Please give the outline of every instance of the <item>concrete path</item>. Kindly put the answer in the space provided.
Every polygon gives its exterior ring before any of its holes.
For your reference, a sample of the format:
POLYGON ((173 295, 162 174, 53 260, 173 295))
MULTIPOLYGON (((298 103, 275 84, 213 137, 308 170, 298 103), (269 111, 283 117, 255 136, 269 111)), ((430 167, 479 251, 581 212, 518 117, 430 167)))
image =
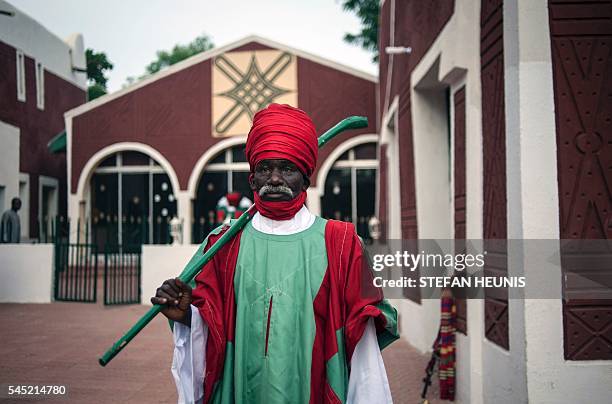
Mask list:
MULTIPOLYGON (((97 360, 149 307, 138 305, 105 307, 100 304, 70 303, 54 303, 50 304, 0 304, 0 387, 0 403, 44 402, 81 403, 176 403, 177 396, 170 370, 172 355, 172 340, 167 323, 162 316, 157 317, 128 347, 105 368, 99 366, 97 360), (67 390, 66 396, 53 399, 49 396, 32 399, 7 399, 6 390, 9 384, 65 385, 67 390)), ((398 341, 385 350, 383 354, 395 404, 413 404, 420 403, 421 382, 428 357, 419 353, 403 341, 398 341)), ((436 397, 438 392, 436 379, 428 397, 436 397)))

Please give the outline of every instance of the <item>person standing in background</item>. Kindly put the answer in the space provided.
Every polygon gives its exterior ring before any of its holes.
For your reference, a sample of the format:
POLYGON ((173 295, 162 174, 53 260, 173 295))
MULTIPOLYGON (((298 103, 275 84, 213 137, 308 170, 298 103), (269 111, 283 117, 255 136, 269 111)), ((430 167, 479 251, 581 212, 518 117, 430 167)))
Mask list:
POLYGON ((21 200, 16 197, 11 200, 11 208, 3 213, 0 224, 0 243, 20 243, 20 219, 17 213, 21 207, 21 200))

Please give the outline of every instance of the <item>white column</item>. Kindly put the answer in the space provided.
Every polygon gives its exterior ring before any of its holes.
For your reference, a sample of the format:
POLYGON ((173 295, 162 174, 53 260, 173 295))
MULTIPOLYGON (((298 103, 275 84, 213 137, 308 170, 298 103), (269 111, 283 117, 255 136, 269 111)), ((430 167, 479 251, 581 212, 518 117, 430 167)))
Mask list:
MULTIPOLYGON (((1 215, 5 210, 10 209, 12 198, 19 196, 19 177, 20 135, 20 129, 12 125, 0 121, 0 144, 2 144, 2 148, 0 148, 0 186, 4 187, 4 201, 0 201, 0 207, 2 207, 1 215)), ((22 209, 24 208, 22 203, 22 209)))
POLYGON ((321 215, 321 195, 318 187, 311 187, 307 189, 307 199, 306 204, 311 213, 315 215, 321 215))
MULTIPOLYGON (((515 5, 518 30, 518 72, 517 79, 519 111, 517 125, 520 129, 519 162, 520 210, 520 230, 516 233, 527 239, 559 239, 559 209, 557 171, 557 154, 553 76, 547 0, 522 0, 515 5)), ((525 301, 524 312, 526 348, 525 352, 528 401, 533 402, 581 402, 588 391, 589 400, 595 402, 607 402, 612 395, 612 386, 609 382, 612 366, 611 361, 564 361, 562 303, 560 299, 530 299, 525 301)), ((550 254, 540 254, 533 247, 525 250, 521 264, 530 282, 527 286, 536 290, 547 289, 561 296, 562 276, 560 263, 550 263, 550 254)))
POLYGON ((175 193, 177 204, 177 214, 178 218, 182 221, 182 230, 183 244, 191 244, 192 240, 192 203, 191 198, 189 192, 185 190, 182 190, 175 193))
POLYGON ((75 194, 69 193, 68 200, 68 217, 70 220, 70 225, 69 234, 70 242, 76 242, 77 228, 77 221, 79 218, 81 213, 80 204, 81 206, 78 196, 75 194))

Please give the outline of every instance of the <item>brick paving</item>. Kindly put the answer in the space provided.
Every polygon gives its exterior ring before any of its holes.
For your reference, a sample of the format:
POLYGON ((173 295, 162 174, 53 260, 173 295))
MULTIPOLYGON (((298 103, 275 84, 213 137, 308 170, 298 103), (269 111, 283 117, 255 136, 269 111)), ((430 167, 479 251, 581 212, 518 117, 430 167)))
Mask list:
MULTIPOLYGON (((2 403, 46 402, 87 403, 176 403, 177 397, 170 369, 172 354, 172 340, 167 323, 161 315, 154 319, 105 369, 98 365, 97 358, 149 308, 141 305, 104 307, 100 304, 72 303, 54 303, 50 304, 0 304, 1 343, 0 348, 0 384, 5 391, 7 384, 46 384, 66 385, 68 395, 55 399, 28 399, 8 400, 4 390, 0 395, 2 403)), ((385 350, 383 354, 395 403, 402 404, 420 403, 421 380, 429 356, 420 354, 404 341, 398 341, 385 350)), ((429 397, 436 397, 438 390, 435 381, 430 390, 429 397)))

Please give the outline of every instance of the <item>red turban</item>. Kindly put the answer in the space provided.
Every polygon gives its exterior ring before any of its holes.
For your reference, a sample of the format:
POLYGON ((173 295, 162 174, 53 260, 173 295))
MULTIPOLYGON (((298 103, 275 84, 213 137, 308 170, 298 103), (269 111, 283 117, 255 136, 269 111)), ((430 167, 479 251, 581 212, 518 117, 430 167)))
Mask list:
POLYGON ((249 133, 246 145, 246 155, 252 173, 254 171, 256 164, 265 159, 285 159, 294 163, 304 175, 310 177, 315 169, 318 153, 318 141, 314 124, 308 115, 303 111, 285 104, 270 104, 268 107, 256 113, 253 120, 253 124, 249 133))

